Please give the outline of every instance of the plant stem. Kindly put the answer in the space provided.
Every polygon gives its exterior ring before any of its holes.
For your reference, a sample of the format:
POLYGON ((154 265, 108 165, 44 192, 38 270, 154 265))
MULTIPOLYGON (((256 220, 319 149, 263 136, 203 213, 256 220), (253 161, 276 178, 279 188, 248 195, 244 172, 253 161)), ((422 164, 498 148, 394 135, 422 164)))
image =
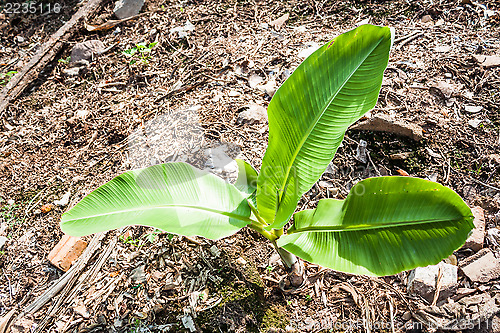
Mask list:
POLYGON ((272 241, 272 243, 280 257, 284 265, 289 269, 291 269, 293 265, 297 262, 297 257, 283 248, 277 246, 276 241, 272 241))
POLYGON ((261 225, 255 224, 251 223, 253 224, 249 224, 248 227, 258 232, 271 241, 272 242, 276 242, 274 241, 278 238, 275 234, 264 229, 263 229, 261 225))

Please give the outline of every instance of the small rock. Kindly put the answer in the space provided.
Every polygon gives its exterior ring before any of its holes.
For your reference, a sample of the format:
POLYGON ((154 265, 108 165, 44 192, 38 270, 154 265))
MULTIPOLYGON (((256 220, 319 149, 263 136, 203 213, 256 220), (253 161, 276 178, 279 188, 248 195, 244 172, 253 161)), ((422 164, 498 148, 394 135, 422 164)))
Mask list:
POLYGON ((131 272, 130 278, 133 283, 140 284, 146 282, 145 265, 140 265, 131 272))
POLYGON ((498 56, 493 56, 477 55, 473 55, 473 56, 480 65, 486 68, 500 66, 500 57, 498 56))
POLYGON ((231 97, 237 97, 241 95, 238 91, 232 90, 230 92, 229 90, 228 96, 231 97))
POLYGON ((406 321, 410 320, 412 317, 412 315, 410 311, 406 311, 402 316, 402 319, 406 321))
POLYGON ((176 32, 178 33, 178 37, 182 39, 182 38, 186 38, 189 34, 190 32, 195 30, 195 26, 188 20, 184 26, 180 27, 176 27, 171 29, 170 32, 171 34, 176 32))
POLYGON ((458 84, 450 81, 443 81, 437 80, 439 81, 432 82, 430 83, 430 87, 429 92, 436 94, 441 97, 445 99, 448 99, 455 95, 459 94, 463 90, 463 86, 462 84, 458 84))
POLYGON ((451 298, 455 301, 457 301, 464 297, 471 295, 477 291, 476 289, 464 288, 458 288, 455 295, 451 298))
POLYGON ((287 13, 280 17, 270 22, 269 21, 269 25, 274 26, 275 29, 277 30, 281 29, 281 28, 286 22, 289 18, 289 14, 287 13))
POLYGON ((25 40, 25 38, 21 36, 16 36, 15 39, 16 42, 19 43, 23 43, 25 40))
POLYGON ((8 238, 4 236, 0 236, 0 250, 2 250, 8 240, 8 238))
POLYGON ((252 125, 265 122, 268 120, 267 116, 267 112, 266 108, 257 104, 250 104, 248 110, 243 111, 238 114, 238 116, 237 123, 242 124, 246 123, 252 125))
POLYGON ((432 17, 429 15, 424 15, 421 20, 422 23, 426 23, 431 22, 433 21, 432 17))
POLYGON ((69 199, 71 195, 71 191, 69 189, 61 198, 60 200, 56 200, 55 199, 54 204, 60 206, 65 206, 69 203, 69 199))
POLYGON ((189 329, 190 332, 196 332, 196 328, 193 320, 191 316, 187 314, 181 318, 182 323, 185 328, 189 329))
POLYGON ((7 202, 8 205, 14 205, 15 203, 16 202, 12 199, 9 199, 7 202))
POLYGON ((72 178, 72 182, 76 182, 83 181, 85 178, 82 176, 76 176, 72 178))
POLYGON ((80 73, 80 67, 71 67, 73 68, 68 68, 63 70, 63 75, 67 77, 69 77, 78 76, 80 73))
POLYGON ((356 152, 355 159, 364 164, 366 164, 368 161, 367 156, 367 152, 366 148, 367 146, 367 142, 361 139, 356 149, 356 152))
POLYGON ((357 123, 350 127, 350 129, 363 130, 376 131, 380 131, 393 133, 397 135, 409 137, 416 141, 420 141, 423 137, 423 129, 419 125, 411 123, 411 124, 396 120, 385 114, 377 114, 372 116, 366 120, 357 123))
POLYGON ((264 81, 264 80, 261 76, 254 74, 250 75, 250 76, 248 80, 248 83, 251 88, 255 88, 256 87, 264 81))
POLYGON ((217 247, 216 245, 212 245, 210 248, 210 251, 213 256, 217 258, 220 256, 221 252, 217 247))
POLYGON ((99 54, 105 49, 104 45, 101 41, 97 40, 89 40, 75 44, 71 52, 70 63, 73 66, 80 64, 81 61, 91 61, 95 55, 99 54))
POLYGON ((484 108, 481 106, 465 105, 464 106, 464 110, 467 112, 471 113, 475 113, 479 112, 484 108))
POLYGON ((449 258, 444 259, 444 262, 451 265, 457 266, 458 262, 456 256, 453 254, 448 257, 449 258))
POLYGON ((80 256, 87 245, 85 241, 80 238, 67 235, 64 235, 55 247, 52 249, 47 258, 53 265, 59 268, 64 271, 68 271, 71 266, 80 256))
POLYGON ((471 127, 476 128, 480 127, 479 126, 483 121, 482 119, 474 118, 476 119, 469 120, 468 123, 471 127))
POLYGON ((242 266, 246 265, 247 263, 247 262, 244 258, 240 257, 237 260, 236 258, 236 263, 237 263, 242 266))
POLYGON ((474 282, 478 282, 485 283, 496 278, 500 277, 500 260, 495 257, 492 251, 488 248, 484 248, 474 255, 468 258, 461 262, 460 267, 463 272, 468 278, 474 282))
POLYGON ((476 252, 482 249, 485 235, 485 223, 484 212, 481 207, 475 207, 471 209, 474 216, 474 223, 475 227, 463 247, 466 248, 471 249, 476 252))
POLYGON ((332 190, 334 186, 333 185, 331 182, 321 180, 321 181, 318 182, 318 185, 322 188, 332 188, 332 190))
POLYGON ((408 278, 408 292, 416 295, 420 295, 430 303, 432 303, 435 295, 438 277, 440 268, 442 273, 441 278, 441 287, 437 304, 439 305, 445 302, 447 298, 453 294, 457 288, 457 267, 452 265, 441 262, 437 265, 432 265, 425 267, 417 267, 416 269, 412 270, 408 278))
POLYGON ((144 0, 118 0, 115 4, 113 11, 116 17, 120 19, 125 19, 134 16, 138 14, 142 8, 144 4, 144 0))

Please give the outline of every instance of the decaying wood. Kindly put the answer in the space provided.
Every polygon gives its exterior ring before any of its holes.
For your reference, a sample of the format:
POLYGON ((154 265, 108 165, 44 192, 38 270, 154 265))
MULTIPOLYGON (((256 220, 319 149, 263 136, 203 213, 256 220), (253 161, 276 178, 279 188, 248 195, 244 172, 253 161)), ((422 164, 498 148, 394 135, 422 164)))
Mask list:
MULTIPOLYGON (((64 288, 63 292, 56 304, 60 304, 60 300, 65 299, 67 294, 71 291, 74 284, 76 282, 86 266, 88 262, 93 256, 97 249, 100 247, 101 241, 105 235, 105 233, 99 233, 94 236, 78 261, 62 276, 59 279, 55 284, 45 291, 45 293, 40 296, 33 302, 26 307, 16 318, 13 322, 21 318, 27 314, 33 314, 39 310, 59 293, 64 288)), ((36 330, 38 331, 45 325, 39 325, 36 330)), ((104 251, 104 255, 109 251, 104 251)))
POLYGON ((4 112, 8 104, 20 95, 29 84, 38 77, 39 74, 60 50, 65 42, 69 39, 76 30, 77 23, 98 8, 104 0, 88 0, 86 4, 81 7, 72 17, 69 21, 64 24, 57 32, 52 35, 42 48, 29 62, 20 72, 13 76, 9 82, 0 93, 0 115, 4 112))
MULTIPOLYGON (((38 326, 36 332, 44 332, 46 327, 56 318, 57 318, 59 313, 65 309, 62 305, 72 300, 74 296, 83 285, 84 283, 91 282, 95 279, 95 277, 111 253, 112 249, 116 247, 116 239, 114 239, 102 250, 95 264, 90 267, 87 267, 87 271, 83 274, 74 274, 61 292, 57 299, 47 311, 45 316, 38 326)), ((79 273, 82 273, 87 263, 95 251, 99 248, 105 233, 102 233, 95 235, 88 247, 92 246, 93 250, 87 254, 88 255, 79 262, 79 273)))
POLYGON ((28 313, 35 313, 43 306, 63 289, 68 283, 71 280, 78 276, 99 246, 100 246, 100 241, 103 237, 105 235, 101 233, 94 236, 90 243, 77 262, 50 288, 42 295, 35 300, 34 302, 27 306, 23 312, 28 313))

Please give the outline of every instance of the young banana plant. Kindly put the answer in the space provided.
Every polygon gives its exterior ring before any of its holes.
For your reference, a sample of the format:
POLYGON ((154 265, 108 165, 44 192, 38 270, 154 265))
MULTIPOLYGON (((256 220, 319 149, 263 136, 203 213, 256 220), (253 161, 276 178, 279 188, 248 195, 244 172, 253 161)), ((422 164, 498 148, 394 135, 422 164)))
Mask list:
POLYGON ((301 196, 309 190, 324 172, 340 144, 348 127, 376 105, 392 42, 392 31, 386 27, 364 25, 339 36, 321 47, 306 59, 276 92, 268 107, 269 129, 269 143, 259 173, 248 163, 238 159, 239 173, 236 183, 232 185, 214 175, 183 163, 166 163, 124 173, 98 188, 62 216, 61 227, 66 234, 80 236, 130 225, 143 225, 158 228, 170 233, 189 236, 195 235, 215 239, 232 235, 245 226, 257 231, 274 244, 284 263, 296 276, 288 282, 295 286, 302 284, 302 266, 296 257, 336 270, 348 273, 383 276, 425 265, 435 264, 461 246, 474 226, 471 210, 454 191, 435 182, 409 177, 380 177, 366 179, 357 183, 344 200, 322 199, 314 209, 294 213, 301 196), (293 215, 293 225, 285 231, 284 227, 293 215))

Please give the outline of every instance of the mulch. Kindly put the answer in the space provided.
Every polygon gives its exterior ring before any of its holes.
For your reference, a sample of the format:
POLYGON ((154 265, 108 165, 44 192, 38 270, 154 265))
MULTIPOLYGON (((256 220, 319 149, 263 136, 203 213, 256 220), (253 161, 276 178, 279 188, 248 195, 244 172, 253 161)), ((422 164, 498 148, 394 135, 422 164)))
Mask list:
MULTIPOLYGON (((142 16, 106 31, 88 32, 82 26, 38 78, 1 114, 0 151, 0 234, 9 238, 0 256, 0 318, 13 309, 18 313, 52 286, 64 274, 47 261, 47 255, 63 235, 58 225, 61 214, 92 190, 122 172, 140 166, 182 159, 204 169, 211 148, 220 146, 229 157, 243 157, 258 169, 267 145, 268 126, 264 121, 253 124, 238 122, 238 115, 253 105, 267 107, 273 92, 303 60, 304 51, 326 42, 362 22, 393 26, 396 37, 377 106, 371 113, 388 115, 396 120, 421 127, 424 139, 417 141, 390 133, 353 130, 348 132, 327 174, 300 200, 299 209, 314 208, 320 198, 343 198, 357 181, 372 176, 405 174, 435 180, 452 188, 470 205, 484 208, 487 228, 500 227, 500 143, 500 75, 498 67, 486 68, 476 61, 476 55, 497 55, 500 47, 499 19, 498 4, 467 1, 366 1, 218 2, 214 1, 167 3, 146 1, 142 16), (69 65, 64 62, 77 42, 97 39, 113 49, 93 59, 81 75, 72 78, 64 74, 69 65), (142 43, 156 43, 148 57, 133 63, 122 52, 142 43), (70 205, 42 213, 40 207, 61 198, 68 190, 71 194, 70 205), (170 29, 186 26, 188 21, 196 27, 184 39, 170 29), (356 154, 364 140, 369 158, 363 163, 356 154), (289 18, 282 26, 269 24, 288 12, 289 18), (159 131, 156 139, 145 143, 143 135, 159 131), (165 130, 175 126, 175 134, 165 130)), ((381 278, 351 276, 308 264, 309 285, 295 294, 284 294, 277 285, 284 272, 266 242, 252 230, 243 230, 230 238, 214 241, 156 233, 152 228, 131 227, 131 238, 123 238, 125 230, 107 232, 69 287, 25 320, 39 332, 138 332, 185 331, 191 319, 200 331, 244 332, 327 331, 339 323, 352 323, 344 330, 367 331, 366 322, 392 323, 396 331, 403 331, 415 321, 407 317, 425 301, 406 293, 407 273, 381 278)), ((75 13, 74 1, 61 1, 64 10, 59 15, 6 15, 0 22, 0 73, 19 70, 36 54, 41 44, 75 13)), ((112 19, 113 3, 107 2, 87 23, 100 24, 112 19)), ((498 281, 481 287, 482 292, 498 293, 498 281)), ((460 286, 479 287, 460 275, 460 286)), ((459 249, 458 260, 472 254, 459 249)))

